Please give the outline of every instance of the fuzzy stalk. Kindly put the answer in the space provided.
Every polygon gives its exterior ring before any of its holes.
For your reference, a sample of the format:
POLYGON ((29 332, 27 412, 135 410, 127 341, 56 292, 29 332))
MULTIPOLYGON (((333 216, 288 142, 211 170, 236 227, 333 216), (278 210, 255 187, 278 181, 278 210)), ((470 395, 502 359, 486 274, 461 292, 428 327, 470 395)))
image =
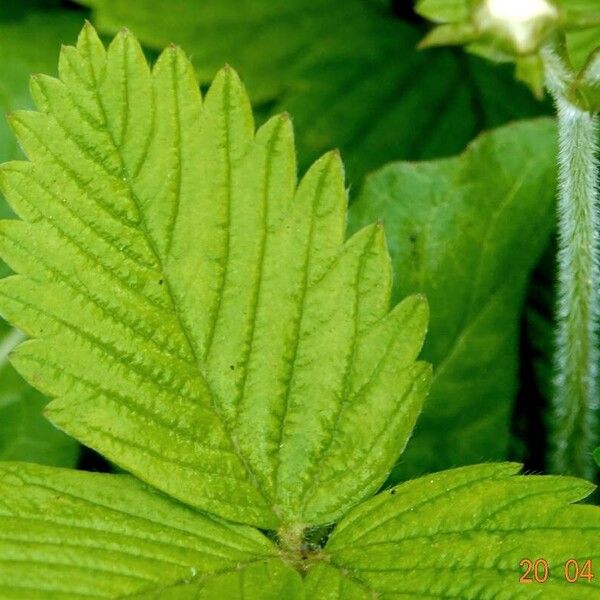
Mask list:
POLYGON ((559 141, 558 242, 558 294, 555 368, 550 465, 554 472, 592 479, 597 471, 592 453, 598 441, 598 409, 599 403, 597 377, 598 371, 597 328, 599 308, 598 297, 600 278, 598 263, 599 224, 598 211, 598 118, 572 104, 564 93, 569 75, 557 55, 549 51, 545 61, 549 88, 554 97, 558 116, 559 141))

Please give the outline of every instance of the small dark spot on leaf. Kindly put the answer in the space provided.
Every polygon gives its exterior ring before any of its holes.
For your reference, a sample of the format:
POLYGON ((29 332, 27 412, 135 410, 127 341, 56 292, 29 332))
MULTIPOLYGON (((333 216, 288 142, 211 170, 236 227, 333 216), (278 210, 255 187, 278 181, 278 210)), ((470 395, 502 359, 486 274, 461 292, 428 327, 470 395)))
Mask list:
POLYGON ((233 370, 235 369, 235 366, 234 365, 230 365, 230 369, 233 370))
POLYGON ((396 490, 395 489, 391 489, 390 491, 390 495, 392 495, 392 496, 396 494, 396 490))
POLYGON ((163 285, 164 281, 163 279, 160 279, 158 282, 159 285, 163 285))
POLYGON ((418 240, 418 235, 415 233, 410 233, 408 237, 411 249, 411 253, 412 257, 415 261, 419 259, 419 252, 417 244, 418 240))

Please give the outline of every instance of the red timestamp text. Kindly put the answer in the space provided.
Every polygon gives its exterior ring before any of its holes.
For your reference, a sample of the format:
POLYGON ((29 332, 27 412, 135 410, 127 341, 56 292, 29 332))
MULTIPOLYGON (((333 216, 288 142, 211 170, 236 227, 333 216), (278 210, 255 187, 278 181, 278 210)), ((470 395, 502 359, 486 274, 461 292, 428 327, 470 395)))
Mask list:
MULTIPOLYGON (((522 570, 519 582, 523 584, 542 584, 549 580, 551 576, 549 562, 543 558, 532 559, 524 558, 518 563, 522 570)), ((569 583, 576 583, 582 581, 592 582, 594 576, 592 560, 588 559, 579 560, 572 558, 565 561, 561 566, 559 577, 569 583)), ((555 578, 557 573, 554 573, 555 578)))

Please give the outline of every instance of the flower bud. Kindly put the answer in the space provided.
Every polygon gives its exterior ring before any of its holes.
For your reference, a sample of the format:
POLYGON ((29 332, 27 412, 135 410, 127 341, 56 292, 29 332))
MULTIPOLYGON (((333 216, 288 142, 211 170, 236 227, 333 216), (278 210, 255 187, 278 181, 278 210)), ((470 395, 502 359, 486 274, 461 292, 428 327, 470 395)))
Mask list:
POLYGON ((560 20, 560 12, 556 5, 549 0, 481 0, 475 7, 472 15, 474 28, 478 34, 496 43, 506 52, 520 56, 533 53, 537 51, 559 24, 560 20))

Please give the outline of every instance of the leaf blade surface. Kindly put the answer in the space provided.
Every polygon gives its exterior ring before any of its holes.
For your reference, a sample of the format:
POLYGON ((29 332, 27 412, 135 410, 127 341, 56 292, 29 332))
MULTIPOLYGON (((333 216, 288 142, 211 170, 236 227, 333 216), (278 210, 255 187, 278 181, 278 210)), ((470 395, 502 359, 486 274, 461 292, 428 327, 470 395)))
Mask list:
POLYGON ((340 157, 331 152, 316 162, 297 186, 292 130, 287 115, 272 118, 255 134, 250 103, 233 69, 223 68, 202 100, 190 63, 176 46, 165 50, 151 72, 135 38, 123 30, 105 50, 92 27, 86 24, 76 46, 62 49, 58 79, 36 75, 31 90, 39 111, 13 113, 12 126, 31 162, 9 162, 2 168, 2 188, 21 220, 2 222, 1 253, 17 274, 0 282, 2 312, 32 338, 16 349, 12 363, 37 387, 54 399, 46 412, 55 424, 130 472, 180 500, 229 519, 273 530, 284 523, 312 525, 331 521, 380 486, 411 431, 428 388, 429 367, 415 361, 425 334, 427 311, 423 298, 409 298, 388 313, 392 276, 382 227, 371 225, 345 241, 346 194, 340 157))
POLYGON ((334 146, 342 148, 351 186, 360 184, 365 174, 392 160, 422 160, 458 153, 479 132, 517 118, 531 117, 550 110, 536 102, 525 87, 514 82, 510 69, 492 68, 481 59, 445 49, 420 52, 415 50, 423 31, 394 17, 389 7, 362 0, 351 0, 342 4, 332 0, 261 0, 233 5, 214 0, 199 4, 188 0, 151 2, 151 7, 145 2, 86 0, 82 3, 93 8, 94 22, 102 31, 112 34, 127 25, 150 48, 160 48, 174 40, 191 55, 201 81, 208 84, 224 61, 234 65, 247 85, 254 102, 267 103, 266 112, 288 111, 295 117, 301 171, 320 155, 334 146))
POLYGON ((215 598, 215 581, 222 581, 229 572, 236 583, 247 577, 251 580, 246 586, 262 586, 265 591, 286 588, 291 591, 298 587, 297 575, 279 561, 276 548, 261 534, 251 528, 233 525, 204 515, 170 500, 130 476, 87 473, 18 463, 1 463, 0 482, 0 592, 3 598, 49 598, 64 599, 128 597, 139 593, 146 598, 163 593, 164 588, 176 588, 182 597, 190 597, 215 598))
POLYGON ((529 598, 539 590, 557 599, 594 598, 599 594, 596 580, 570 583, 565 579, 564 564, 574 557, 581 563, 588 559, 597 560, 600 514, 597 507, 588 505, 569 505, 589 495, 594 486, 585 481, 561 477, 517 475, 519 465, 499 463, 458 468, 417 479, 387 490, 351 511, 336 529, 325 548, 326 560, 307 576, 307 592, 317 598, 343 599, 382 598, 479 598, 483 595, 529 598), (544 584, 523 584, 518 581, 524 572, 519 563, 525 557, 534 561, 541 557, 548 561, 550 576, 544 584))

